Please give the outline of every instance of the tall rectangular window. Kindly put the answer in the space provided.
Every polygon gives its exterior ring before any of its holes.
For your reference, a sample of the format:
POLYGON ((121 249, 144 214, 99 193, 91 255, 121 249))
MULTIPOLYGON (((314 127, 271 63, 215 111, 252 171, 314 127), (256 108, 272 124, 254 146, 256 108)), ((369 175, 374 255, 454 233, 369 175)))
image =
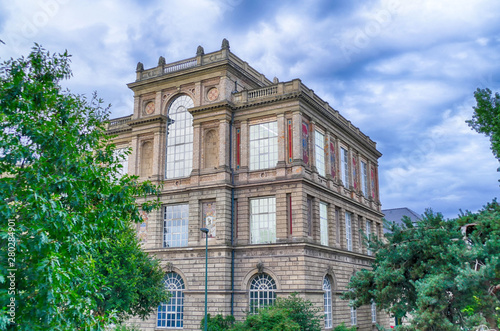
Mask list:
POLYGON ((349 165, 348 158, 348 152, 345 148, 341 148, 341 178, 345 187, 349 189, 349 170, 348 163, 349 165))
POLYGON ((356 308, 352 307, 350 307, 351 324, 352 325, 354 326, 357 325, 357 312, 356 308))
POLYGON ((113 151, 113 155, 115 158, 119 158, 119 162, 118 162, 122 167, 116 172, 118 172, 118 176, 116 176, 120 178, 126 174, 128 174, 128 160, 129 154, 125 152, 127 152, 128 148, 118 148, 113 151))
POLYGON ((170 105, 168 109, 168 114, 166 131, 167 135, 166 166, 166 179, 190 176, 192 170, 193 152, 193 117, 187 109, 192 108, 194 104, 192 99, 186 95, 179 95, 170 105))
POLYGON ((264 169, 276 167, 278 156, 278 140, 277 121, 260 124, 251 125, 249 129, 250 158, 249 163, 249 169, 252 170, 264 169))
POLYGON ((371 317, 372 323, 376 323, 377 321, 377 315, 376 306, 375 302, 372 302, 371 305, 371 317))
POLYGON ((264 198, 250 199, 250 220, 251 242, 253 244, 273 243, 276 242, 276 201, 275 197, 268 197, 264 198))
POLYGON ((345 214, 346 232, 346 243, 347 249, 348 251, 352 251, 352 232, 351 223, 352 225, 351 218, 351 213, 347 212, 345 214))
POLYGON ((328 218, 327 213, 328 215, 328 206, 326 203, 322 202, 320 204, 320 238, 321 244, 327 246, 328 244, 328 218))
POLYGON ((318 171, 319 175, 324 176, 326 175, 325 162, 324 138, 324 135, 320 132, 316 130, 315 133, 315 157, 316 167, 318 171))
POLYGON ((188 230, 189 208, 189 204, 180 204, 176 205, 170 205, 164 207, 164 232, 163 247, 183 247, 188 245, 188 230))
POLYGON ((368 197, 368 179, 367 166, 366 162, 362 161, 360 162, 361 168, 361 186, 362 192, 365 197, 368 197))
MULTIPOLYGON (((369 241, 371 237, 371 221, 367 220, 366 223, 366 235, 368 239, 369 241)), ((367 249, 367 255, 371 256, 372 255, 372 251, 368 248, 367 249)))

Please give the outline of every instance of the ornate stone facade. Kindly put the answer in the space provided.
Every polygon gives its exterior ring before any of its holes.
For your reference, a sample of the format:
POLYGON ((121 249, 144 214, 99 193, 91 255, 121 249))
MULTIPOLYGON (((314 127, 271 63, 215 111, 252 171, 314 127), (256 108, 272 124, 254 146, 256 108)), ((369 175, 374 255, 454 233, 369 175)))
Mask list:
MULTIPOLYGON (((208 241, 208 305, 210 314, 233 314, 239 321, 256 305, 296 292, 326 310, 324 325, 327 330, 343 322, 349 325, 354 321, 360 330, 373 330, 371 306, 361 307, 353 314, 347 303, 339 299, 354 271, 368 267, 373 258, 362 242, 362 233, 367 229, 377 236, 382 234, 381 214, 378 190, 378 159, 381 155, 373 141, 297 79, 288 82, 270 81, 231 52, 228 41, 224 40, 219 51, 205 54, 200 46, 194 58, 168 64, 161 56, 157 67, 146 69, 138 63, 136 81, 127 85, 134 91, 134 114, 111 120, 108 126, 109 134, 115 134, 116 148, 131 147, 127 172, 164 185, 160 199, 164 206, 148 215, 144 226, 139 227, 144 249, 159 258, 179 299, 176 304, 163 305, 145 321, 134 320, 144 330, 178 329, 198 330, 204 311, 205 236, 199 229, 204 226, 210 229, 208 241)), ((379 313, 376 317, 378 323, 388 325, 388 317, 379 313)))

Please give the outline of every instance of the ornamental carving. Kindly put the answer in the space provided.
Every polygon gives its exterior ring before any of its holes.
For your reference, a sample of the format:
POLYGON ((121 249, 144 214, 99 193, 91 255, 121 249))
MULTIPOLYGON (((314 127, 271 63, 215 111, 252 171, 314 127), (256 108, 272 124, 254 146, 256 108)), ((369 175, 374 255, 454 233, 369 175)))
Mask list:
POLYGON ((164 268, 167 273, 172 272, 174 271, 174 267, 172 262, 167 262, 165 266, 165 268, 164 268))
POLYGON ((166 63, 166 61, 164 57, 162 56, 160 56, 158 62, 158 66, 164 66, 166 63))
POLYGON ((259 274, 262 274, 264 270, 264 265, 262 261, 260 261, 260 262, 256 264, 256 268, 257 268, 259 274))

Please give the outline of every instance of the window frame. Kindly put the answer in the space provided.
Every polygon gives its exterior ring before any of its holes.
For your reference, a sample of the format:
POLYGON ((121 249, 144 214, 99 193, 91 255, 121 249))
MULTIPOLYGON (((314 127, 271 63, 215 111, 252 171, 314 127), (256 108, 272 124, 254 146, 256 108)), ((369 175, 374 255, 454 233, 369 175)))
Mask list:
POLYGON ((315 131, 315 136, 314 140, 315 146, 315 156, 316 168, 318 172, 319 175, 324 177, 326 176, 325 147, 325 136, 322 132, 317 129, 315 131))
POLYGON ((121 165, 121 168, 117 168, 117 178, 120 178, 127 174, 128 174, 128 164, 130 153, 130 147, 128 146, 122 146, 114 149, 113 154, 114 158, 118 159, 118 164, 121 165))
POLYGON ((351 324, 352 326, 356 326, 357 324, 357 309, 351 306, 350 309, 350 314, 351 324))
POLYGON ((341 178, 345 187, 348 188, 350 187, 349 176, 349 154, 348 149, 344 148, 345 147, 340 147, 341 161, 341 178))
POLYGON ((376 303, 372 301, 371 306, 371 320, 372 324, 378 323, 377 322, 377 316, 376 303))
POLYGON ((323 280, 323 292, 324 306, 323 304, 325 319, 324 317, 325 323, 325 329, 329 329, 333 328, 333 316, 332 309, 333 311, 332 290, 332 283, 329 277, 325 276, 323 280))
POLYGON ((329 244, 329 240, 328 213, 328 204, 324 202, 320 201, 320 210, 319 214, 320 222, 320 241, 321 245, 328 246, 329 244))
POLYGON ((346 237, 346 249, 349 251, 353 251, 352 238, 352 214, 346 210, 345 215, 346 237))
POLYGON ((180 203, 178 204, 164 205, 163 216, 163 248, 180 247, 184 247, 188 246, 189 222, 189 203, 180 203), (182 208, 185 207, 187 209, 178 211, 177 208, 182 208), (177 215, 177 217, 168 218, 169 214, 173 216, 177 215), (178 240, 172 239, 174 235, 179 238, 178 240), (174 244, 174 242, 179 242, 179 244, 174 244), (179 230, 176 232, 171 230, 179 230), (167 224, 168 221, 172 224, 167 224), (173 228, 180 228, 178 229, 171 229, 173 228), (171 232, 167 232, 168 229, 171 232), (170 237, 170 239, 166 238, 170 237))
POLYGON ((249 198, 250 242, 252 244, 261 244, 276 243, 276 196, 266 196, 268 197, 249 198), (264 241, 261 234, 262 230, 267 231, 267 237, 264 241), (268 199, 267 206, 262 204, 258 205, 253 204, 263 202, 268 199), (257 228, 254 228, 258 225, 261 225, 257 228), (261 226, 266 224, 268 226, 261 226), (264 216, 267 215, 267 218, 264 216))
POLYGON ((276 168, 278 161, 278 121, 269 121, 262 123, 256 123, 249 126, 248 136, 249 146, 249 162, 248 166, 250 171, 276 168), (275 134, 271 136, 270 134, 274 129, 275 134))
POLYGON ((189 113, 188 109, 194 106, 194 102, 192 98, 185 94, 181 94, 172 99, 167 110, 167 119, 165 163, 165 178, 169 179, 189 177, 191 173, 193 165, 194 131, 193 128, 193 116, 189 113), (180 109, 182 107, 185 109, 180 109))
POLYGON ((185 283, 181 276, 178 273, 170 272, 165 275, 164 281, 167 288, 172 295, 168 303, 160 303, 157 310, 157 319, 156 326, 157 328, 174 329, 183 328, 184 298, 185 283), (174 324, 169 326, 170 322, 174 324))
POLYGON ((276 293, 277 289, 276 282, 273 277, 266 273, 260 273, 253 277, 249 285, 249 290, 248 294, 249 302, 249 310, 250 314, 255 314, 261 308, 273 305, 276 299, 276 293))

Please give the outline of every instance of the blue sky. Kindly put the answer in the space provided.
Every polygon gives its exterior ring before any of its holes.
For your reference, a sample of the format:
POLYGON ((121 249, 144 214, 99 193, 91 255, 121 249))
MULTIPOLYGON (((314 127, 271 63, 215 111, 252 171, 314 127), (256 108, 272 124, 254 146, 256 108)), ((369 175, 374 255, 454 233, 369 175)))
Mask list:
POLYGON ((133 111, 133 94, 125 85, 135 80, 136 63, 142 61, 146 68, 155 66, 160 55, 170 62, 194 56, 198 45, 202 45, 206 52, 218 50, 224 37, 230 41, 231 51, 271 79, 276 76, 282 81, 298 78, 374 140, 383 155, 379 162, 381 199, 384 208, 408 207, 420 214, 428 208, 441 212, 447 217, 455 217, 460 209, 476 211, 499 194, 497 163, 490 150, 489 139, 470 130, 465 121, 472 116, 474 89, 488 87, 495 91, 500 91, 500 2, 495 0, 347 1, 314 0, 306 1, 217 0, 147 1, 108 0, 77 2, 65 0, 2 1, 0 5, 0 37, 7 45, 0 44, 0 56, 2 60, 27 54, 35 41, 52 52, 63 52, 66 48, 72 56, 73 78, 65 84, 74 92, 89 95, 94 91, 108 103, 112 104, 112 117, 128 115, 133 111))

